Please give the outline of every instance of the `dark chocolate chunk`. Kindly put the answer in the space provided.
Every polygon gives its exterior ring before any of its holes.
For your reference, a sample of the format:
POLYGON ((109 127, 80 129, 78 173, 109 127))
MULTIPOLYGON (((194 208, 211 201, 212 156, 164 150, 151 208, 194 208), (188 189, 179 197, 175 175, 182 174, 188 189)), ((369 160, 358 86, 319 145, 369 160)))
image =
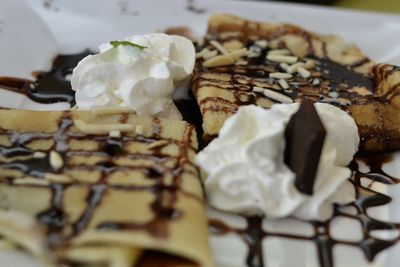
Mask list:
POLYGON ((311 100, 303 100, 298 111, 292 116, 287 126, 285 133, 286 145, 284 155, 284 161, 296 175, 296 179, 295 184, 298 190, 303 193, 309 195, 313 195, 313 189, 324 141, 326 135, 326 131, 311 100))

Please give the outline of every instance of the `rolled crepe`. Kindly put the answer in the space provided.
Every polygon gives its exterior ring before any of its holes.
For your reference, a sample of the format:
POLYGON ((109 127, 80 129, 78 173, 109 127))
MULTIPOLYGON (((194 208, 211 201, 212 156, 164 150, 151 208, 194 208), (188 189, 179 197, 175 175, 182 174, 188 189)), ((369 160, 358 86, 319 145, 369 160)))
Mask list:
POLYGON ((55 265, 61 262, 71 266, 80 265, 120 267, 143 266, 171 266, 197 266, 208 267, 213 266, 208 243, 207 221, 202 189, 193 160, 197 147, 196 134, 193 126, 184 122, 141 116, 121 110, 109 109, 89 112, 81 111, 45 112, 14 110, 0 110, 0 213, 17 212, 32 222, 20 231, 18 216, 8 216, 8 220, 0 220, 0 236, 20 245, 49 265, 55 265), (28 231, 29 227, 44 231, 28 231), (8 236, 8 231, 19 235, 8 236))

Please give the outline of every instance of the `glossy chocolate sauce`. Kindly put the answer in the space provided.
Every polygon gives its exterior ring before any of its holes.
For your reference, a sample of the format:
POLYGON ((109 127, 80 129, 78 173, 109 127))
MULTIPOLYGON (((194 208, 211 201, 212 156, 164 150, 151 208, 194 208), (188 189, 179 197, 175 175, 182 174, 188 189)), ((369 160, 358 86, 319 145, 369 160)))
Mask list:
POLYGON ((23 94, 34 101, 47 104, 62 102, 67 102, 74 106, 75 101, 74 96, 76 92, 72 91, 69 77, 71 76, 73 68, 77 65, 80 60, 93 53, 91 51, 87 50, 81 53, 69 55, 59 55, 54 59, 51 70, 47 72, 38 72, 34 74, 38 76, 35 81, 31 80, 8 77, 0 77, 0 88, 23 94))
POLYGON ((314 227, 314 235, 310 237, 292 234, 278 233, 264 230, 261 225, 262 217, 247 217, 247 229, 236 229, 227 225, 223 221, 213 219, 209 221, 209 230, 211 235, 218 236, 234 233, 241 237, 248 246, 249 250, 247 260, 247 266, 256 267, 268 266, 268 258, 261 262, 262 256, 262 242, 264 238, 275 237, 299 240, 310 241, 314 243, 317 249, 319 261, 321 267, 335 267, 333 252, 334 246, 340 244, 360 248, 368 260, 372 262, 379 253, 397 243, 400 238, 395 238, 392 240, 382 240, 371 235, 371 232, 375 230, 381 230, 400 229, 400 224, 382 221, 371 218, 367 212, 368 208, 385 205, 392 201, 390 197, 365 187, 361 185, 361 177, 367 177, 373 181, 378 177, 377 182, 392 184, 395 183, 400 183, 399 179, 391 177, 382 171, 382 165, 392 160, 392 154, 384 154, 386 155, 362 157, 356 159, 363 162, 370 167, 370 172, 366 173, 361 173, 358 169, 358 164, 354 161, 350 166, 353 172, 353 176, 351 181, 356 191, 356 202, 342 206, 336 206, 333 217, 329 220, 325 222, 308 222, 314 227), (359 221, 362 227, 363 237, 361 241, 352 241, 338 240, 333 238, 330 232, 330 226, 333 220, 339 217, 344 217, 353 219, 359 221), (351 214, 341 209, 348 206, 356 208, 356 214, 351 214), (374 176, 374 174, 379 174, 380 176, 374 176))

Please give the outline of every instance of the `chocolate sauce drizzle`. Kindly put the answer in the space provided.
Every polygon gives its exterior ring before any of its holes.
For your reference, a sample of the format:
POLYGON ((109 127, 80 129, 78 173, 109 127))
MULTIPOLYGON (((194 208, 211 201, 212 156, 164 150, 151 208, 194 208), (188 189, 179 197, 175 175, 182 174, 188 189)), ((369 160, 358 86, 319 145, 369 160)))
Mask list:
MULTIPOLYGON (((36 215, 39 222, 48 228, 48 241, 50 246, 56 246, 64 243, 83 232, 89 225, 93 216, 110 189, 136 192, 135 191, 145 190, 155 195, 155 200, 149 205, 154 214, 154 218, 150 222, 142 223, 106 221, 94 227, 99 231, 145 231, 157 238, 168 238, 168 224, 174 220, 178 220, 184 216, 184 212, 176 208, 175 203, 180 193, 202 202, 200 198, 190 193, 181 191, 181 175, 189 170, 184 170, 184 166, 189 164, 197 171, 196 167, 188 158, 189 151, 194 149, 191 145, 191 138, 194 127, 188 124, 185 128, 183 141, 162 138, 163 128, 160 120, 156 118, 153 121, 153 134, 149 137, 137 135, 124 135, 119 138, 111 138, 107 135, 87 135, 70 132, 72 124, 71 112, 65 111, 59 122, 59 130, 54 133, 19 133, 1 128, 1 134, 9 137, 14 148, 11 152, 9 148, 1 147, 0 155, 4 157, 33 155, 34 151, 25 145, 35 140, 50 139, 55 142, 50 149, 58 152, 63 155, 65 164, 61 170, 55 171, 50 165, 48 156, 39 159, 17 160, 11 163, 0 163, 1 168, 15 169, 25 174, 41 179, 46 179, 46 174, 61 173, 69 167, 84 170, 98 170, 102 173, 100 179, 96 182, 76 182, 63 184, 52 182, 47 186, 52 192, 50 207, 36 215), (76 221, 71 221, 63 207, 64 195, 65 190, 73 185, 88 188, 86 200, 87 204, 85 209, 76 221), (153 186, 143 186, 112 184, 108 182, 109 175, 121 170, 142 170, 148 178, 157 181, 153 186), (124 148, 127 142, 152 143, 162 139, 168 142, 153 148, 152 155, 128 153, 124 148), (102 164, 70 166, 68 159, 76 155, 95 156, 101 156, 105 159, 102 164), (93 140, 100 144, 100 149, 95 151, 70 150, 70 140, 93 140), (115 162, 121 156, 134 159, 145 159, 154 161, 154 165, 150 167, 143 165, 133 167, 120 165, 115 162), (179 147, 179 155, 173 156, 163 153, 163 147, 173 143, 179 147), (171 173, 173 177, 173 182, 166 184, 164 173, 171 173), (169 159, 175 159, 175 166, 167 167, 162 164, 169 159), (67 235, 64 230, 69 227, 73 230, 67 235)), ((16 186, 20 186, 14 183, 15 178, 9 177, 3 177, 3 182, 16 186)), ((127 121, 127 114, 120 114, 120 121, 127 121)), ((32 185, 33 187, 42 185, 32 185)))
POLYGON ((252 267, 259 267, 268 266, 268 259, 261 260, 263 256, 262 249, 262 242, 265 238, 272 237, 309 241, 313 242, 317 248, 319 261, 321 267, 335 267, 333 252, 334 246, 340 244, 360 248, 371 263, 379 253, 399 242, 399 238, 395 238, 391 240, 383 240, 372 236, 371 232, 375 230, 381 230, 400 229, 400 224, 382 221, 370 217, 367 212, 368 208, 385 205, 392 201, 390 197, 365 187, 361 183, 361 178, 367 178, 374 182, 378 182, 390 185, 400 183, 400 179, 392 177, 383 172, 382 165, 392 160, 392 154, 387 154, 379 156, 358 157, 357 160, 365 163, 371 170, 367 173, 359 172, 357 163, 354 161, 350 166, 353 172, 351 180, 356 192, 356 201, 347 205, 339 206, 335 207, 333 218, 325 222, 313 221, 309 222, 313 227, 314 231, 314 235, 310 237, 305 236, 267 231, 262 228, 262 217, 247 217, 247 228, 243 229, 236 229, 219 220, 212 219, 209 223, 209 227, 211 235, 220 236, 231 233, 235 233, 242 238, 248 246, 249 250, 247 260, 247 266, 252 267), (363 237, 361 241, 352 241, 338 240, 333 238, 330 232, 330 227, 333 220, 339 217, 344 217, 356 220, 360 222, 362 229, 363 237), (343 210, 344 207, 354 207, 357 212, 353 215, 343 210))
POLYGON ((70 81, 68 78, 72 73, 73 68, 77 65, 80 60, 93 53, 91 51, 87 50, 81 53, 69 55, 59 55, 54 59, 51 70, 47 72, 36 72, 37 78, 36 80, 31 80, 9 77, 0 77, 0 88, 22 94, 36 102, 48 104, 60 102, 67 102, 73 105, 75 104, 74 91, 72 91, 70 81))

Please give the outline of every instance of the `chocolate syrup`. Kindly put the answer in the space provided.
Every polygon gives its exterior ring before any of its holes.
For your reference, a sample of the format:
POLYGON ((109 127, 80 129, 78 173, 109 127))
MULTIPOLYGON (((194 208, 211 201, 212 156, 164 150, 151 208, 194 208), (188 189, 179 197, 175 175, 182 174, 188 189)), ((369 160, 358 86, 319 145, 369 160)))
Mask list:
POLYGON ((69 55, 58 55, 53 62, 51 70, 47 72, 37 72, 37 78, 35 81, 31 80, 8 77, 0 77, 0 88, 23 94, 34 101, 47 104, 62 102, 67 102, 74 106, 75 101, 74 97, 75 93, 71 88, 70 80, 68 78, 72 73, 73 68, 77 65, 80 60, 93 53, 91 51, 87 50, 81 53, 69 55))
POLYGON ((247 228, 243 229, 236 229, 227 225, 223 221, 213 219, 209 221, 209 230, 211 235, 220 236, 231 233, 235 233, 242 238, 249 248, 247 259, 247 266, 258 266, 256 267, 268 266, 268 258, 259 263, 262 253, 262 240, 266 237, 275 237, 313 242, 317 249, 319 262, 321 267, 334 267, 335 265, 333 254, 333 250, 336 245, 343 245, 355 247, 361 249, 368 260, 372 262, 379 253, 399 242, 397 237, 392 240, 382 240, 371 235, 371 232, 375 230, 381 230, 400 229, 400 224, 382 221, 371 218, 367 212, 368 208, 385 205, 392 201, 390 197, 362 186, 360 179, 363 177, 368 177, 373 180, 374 176, 367 176, 373 173, 378 173, 384 176, 388 176, 387 180, 378 180, 391 184, 395 182, 400 183, 398 179, 389 176, 382 171, 382 165, 389 162, 393 159, 391 154, 358 157, 357 160, 362 161, 370 167, 370 172, 366 174, 359 171, 357 165, 354 161, 350 166, 353 172, 351 181, 356 191, 356 201, 347 205, 341 206, 335 206, 334 214, 332 218, 325 222, 305 222, 311 224, 314 229, 314 235, 310 237, 306 236, 292 234, 278 233, 264 230, 261 225, 262 217, 247 217, 247 228), (362 228, 363 238, 361 241, 347 241, 334 239, 331 234, 330 224, 338 217, 345 217, 359 221, 362 228), (340 209, 347 206, 352 206, 357 210, 357 214, 348 214, 340 209), (258 261, 257 265, 253 264, 258 261))
POLYGON ((184 120, 191 124, 195 126, 198 139, 199 147, 199 149, 202 149, 205 145, 202 138, 203 134, 202 122, 202 116, 200 110, 193 93, 191 90, 189 93, 189 97, 186 99, 173 100, 178 109, 182 115, 184 120))
POLYGON ((64 185, 60 184, 54 184, 51 186, 52 194, 52 201, 53 205, 49 209, 42 212, 37 215, 37 218, 40 223, 47 226, 49 229, 49 231, 56 231, 61 229, 65 225, 66 221, 66 216, 63 210, 63 202, 62 204, 63 197, 64 185))

